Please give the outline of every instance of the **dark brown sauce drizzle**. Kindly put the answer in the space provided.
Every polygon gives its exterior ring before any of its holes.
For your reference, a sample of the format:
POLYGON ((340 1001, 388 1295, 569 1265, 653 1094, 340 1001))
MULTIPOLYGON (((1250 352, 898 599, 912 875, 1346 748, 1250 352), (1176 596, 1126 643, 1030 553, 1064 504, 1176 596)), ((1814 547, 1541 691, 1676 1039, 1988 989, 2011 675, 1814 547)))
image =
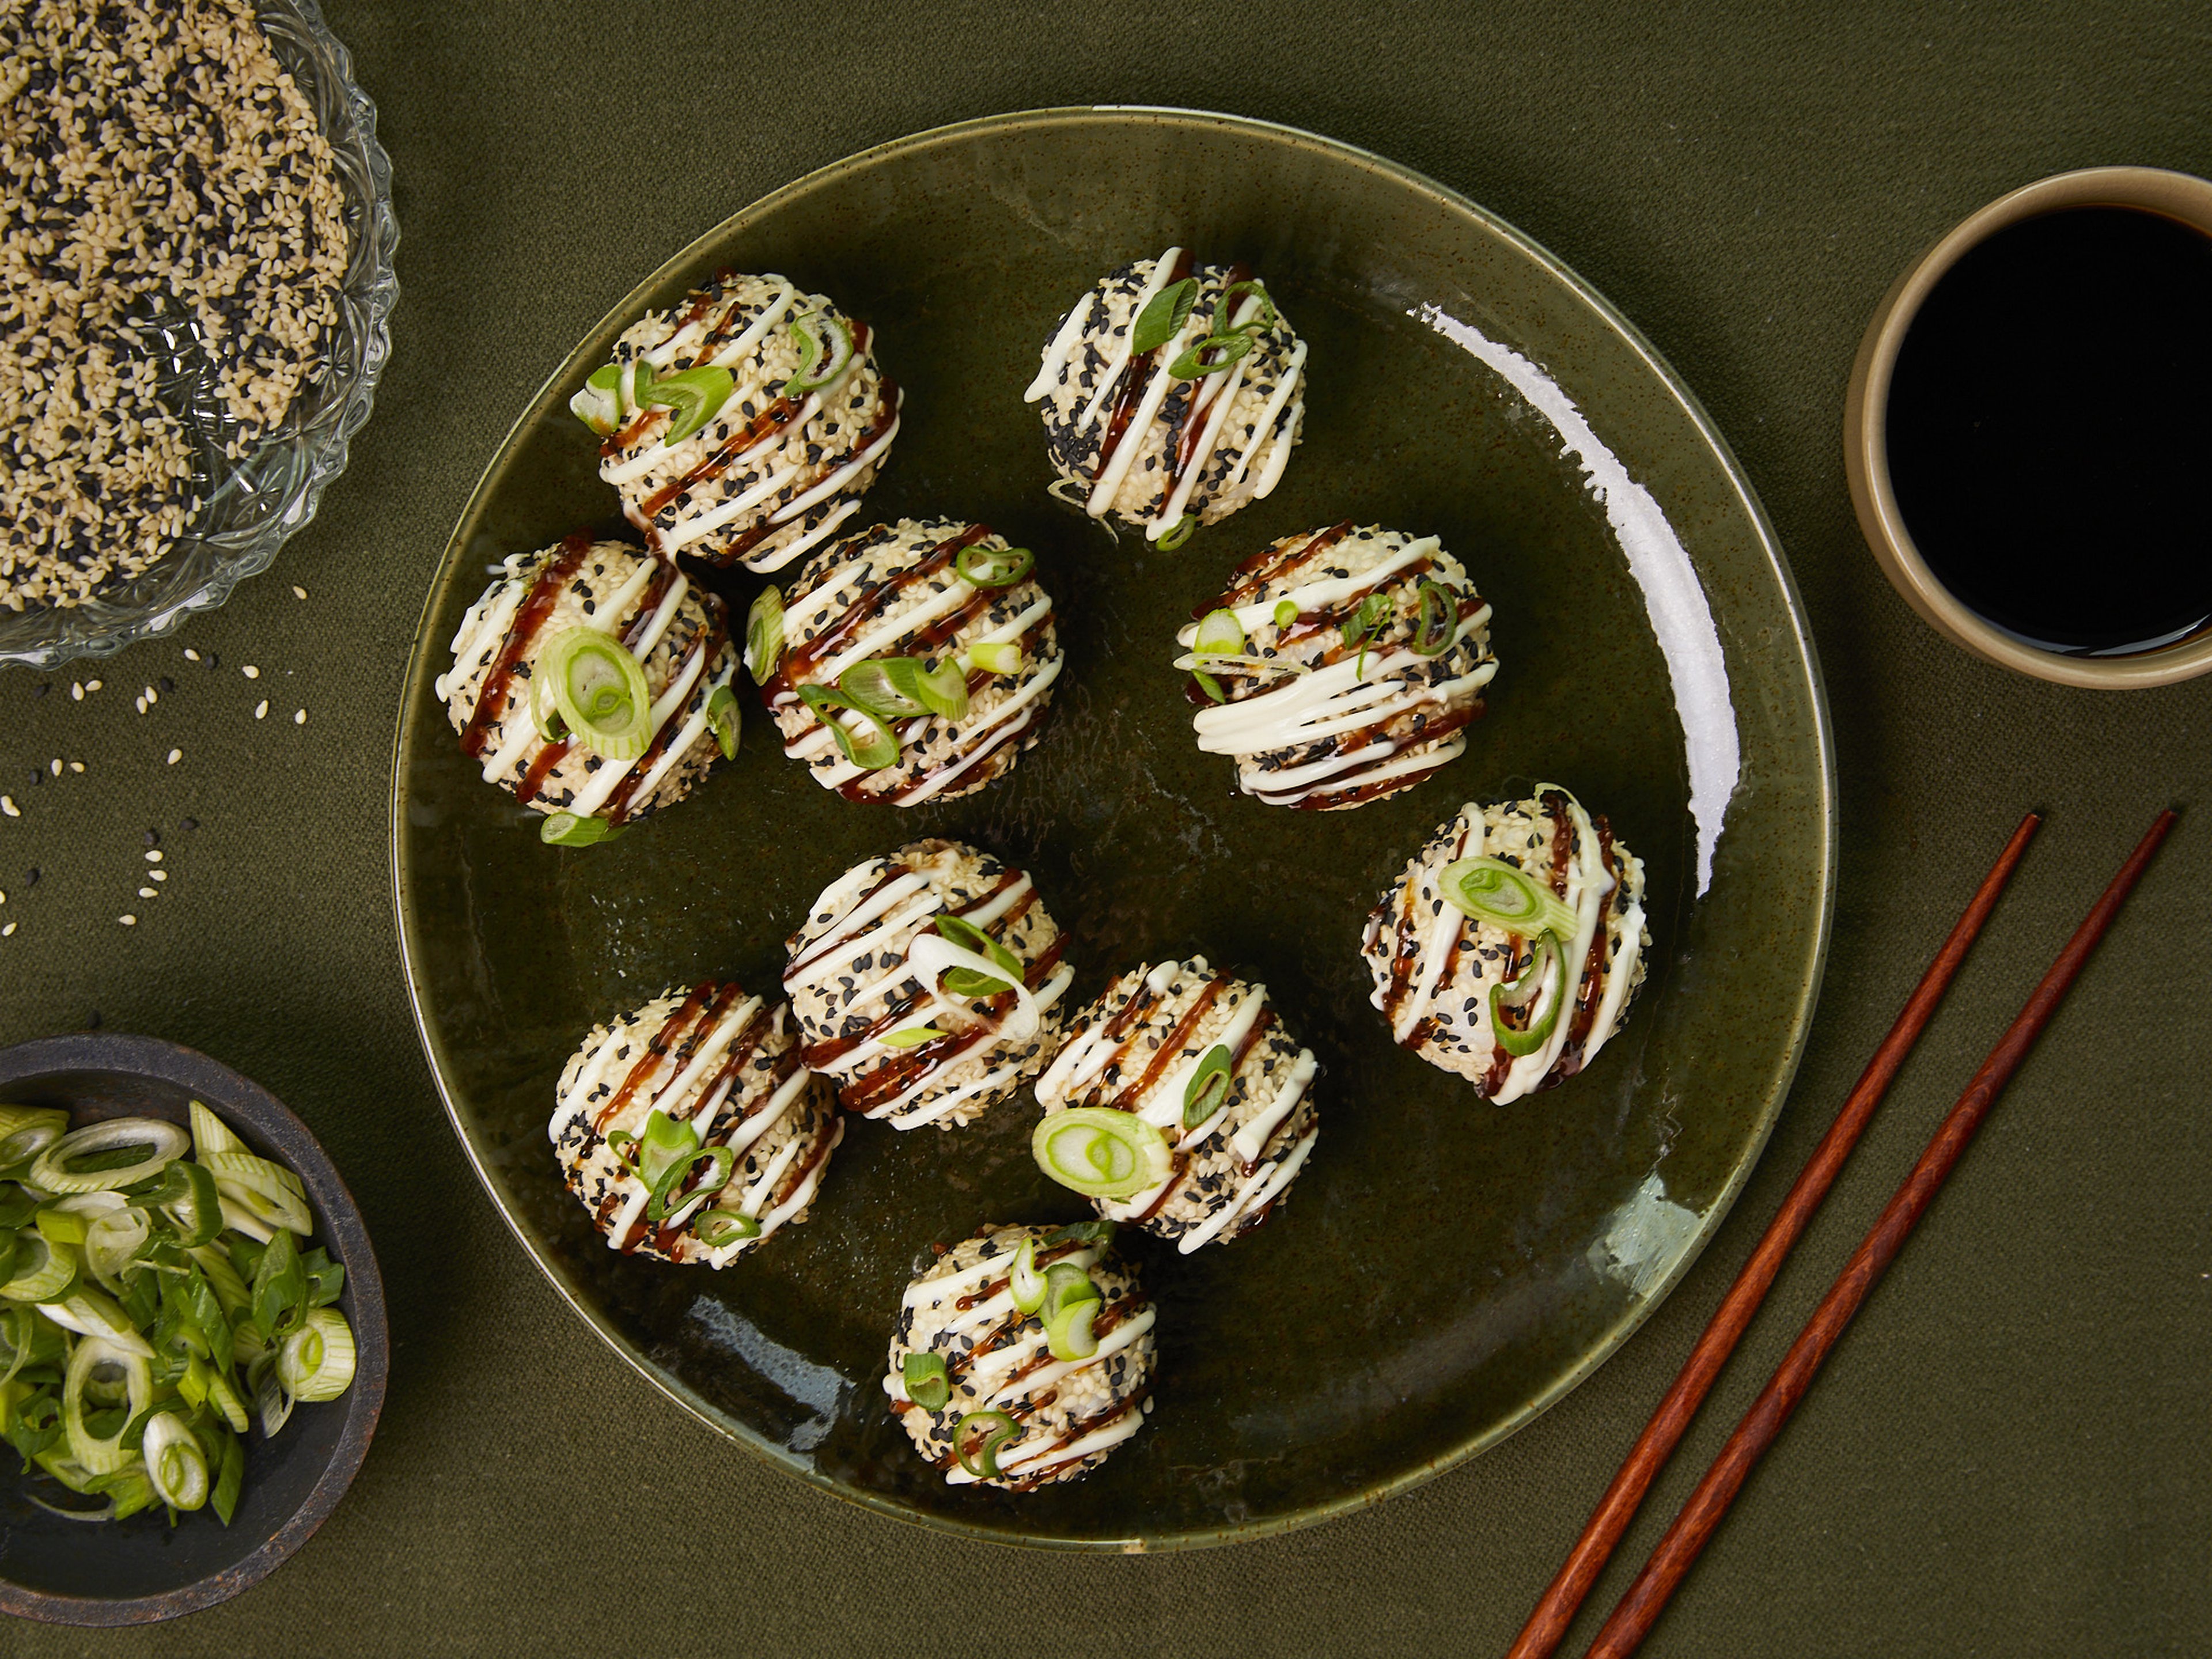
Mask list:
MULTIPOLYGON (((1092 481, 1094 485, 1104 477, 1158 366, 1158 359, 1164 344, 1139 358, 1133 356, 1124 371, 1123 385, 1101 441, 1092 481)), ((1191 259, 1188 250, 1181 250, 1164 289, 1190 275, 1191 259)), ((1133 332, 1137 319, 1133 316, 1129 326, 1133 332)))
POLYGON ((586 558, 592 544, 590 532, 579 530, 563 539, 557 552, 543 565, 511 622, 500 653, 484 678, 473 711, 460 737, 462 749, 469 757, 480 758, 488 743, 490 728, 503 720, 512 702, 515 671, 558 602, 560 592, 586 558))

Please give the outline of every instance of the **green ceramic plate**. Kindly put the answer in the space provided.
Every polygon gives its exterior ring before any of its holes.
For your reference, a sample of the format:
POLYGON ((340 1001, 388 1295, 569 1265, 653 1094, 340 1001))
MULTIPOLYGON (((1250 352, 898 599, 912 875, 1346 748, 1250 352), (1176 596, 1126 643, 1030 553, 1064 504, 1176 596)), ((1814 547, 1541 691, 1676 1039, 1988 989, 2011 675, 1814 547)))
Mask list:
POLYGON ((708 1425, 819 1486, 908 1519, 1038 1544, 1146 1549, 1248 1537, 1366 1504, 1489 1446, 1562 1396, 1644 1320, 1722 1218, 1765 1139, 1797 1060, 1822 963, 1834 866, 1833 769, 1813 653, 1784 564, 1747 484, 1688 392, 1605 301, 1518 233, 1439 186, 1370 155, 1295 131, 1200 113, 1114 108, 1018 114, 927 133, 825 168, 750 206, 670 260, 591 333, 530 403, 467 506, 426 604, 398 730, 392 834, 400 935, 423 1040, 466 1151, 521 1240, 576 1310, 650 1381, 708 1425), (808 1223, 720 1273, 617 1257, 559 1182, 544 1131, 558 1072, 589 1024, 677 982, 726 975, 770 989, 803 907, 848 865, 926 834, 964 838, 1028 866, 1073 941, 1084 997, 1128 965, 1195 951, 1263 979, 1324 1065, 1322 1142, 1288 1202, 1251 1238, 1188 1256, 1136 1244, 1160 1312, 1158 1401, 1149 1428, 1088 1480, 1023 1498, 943 1484, 889 1418, 879 1383, 894 1310, 918 1256, 991 1220, 1069 1220, 1085 1210, 1031 1167, 1027 1099, 951 1134, 854 1122, 808 1223), (979 797, 909 811, 854 805, 818 788, 750 709, 743 751, 692 799, 600 848, 543 848, 535 817, 465 763, 430 688, 459 618, 498 557, 619 519, 566 398, 629 321, 720 265, 782 271, 876 325, 880 362, 908 392, 905 424, 869 513, 980 518, 1033 549, 1059 607, 1069 663, 1042 744, 979 797), (1439 533, 1493 602, 1499 673, 1467 756, 1409 794, 1347 814, 1304 815, 1232 795, 1228 763, 1197 752, 1172 660, 1174 629, 1241 556, 1278 535, 1346 518, 1439 533), (1537 777, 1565 782, 1648 860, 1654 939, 1652 978, 1627 1028, 1586 1074, 1504 1110, 1390 1044, 1356 949, 1364 913, 1429 830, 1469 799, 1518 792, 1537 777), (1105 533, 1052 501, 1040 424, 1019 396, 1055 319, 1104 270, 1174 242, 1255 266, 1311 346, 1306 439, 1277 493, 1169 555, 1105 533))

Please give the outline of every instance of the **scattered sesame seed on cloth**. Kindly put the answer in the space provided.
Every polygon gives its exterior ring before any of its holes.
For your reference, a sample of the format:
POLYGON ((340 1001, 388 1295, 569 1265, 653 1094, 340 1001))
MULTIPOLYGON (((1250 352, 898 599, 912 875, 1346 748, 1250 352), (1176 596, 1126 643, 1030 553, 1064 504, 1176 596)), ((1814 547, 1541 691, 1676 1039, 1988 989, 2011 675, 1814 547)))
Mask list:
POLYGON ((331 152, 304 96, 276 61, 246 0, 181 0, 144 9, 89 0, 0 0, 0 605, 16 611, 76 605, 127 582, 159 560, 191 522, 206 471, 184 421, 162 399, 167 341, 206 361, 193 401, 219 412, 223 454, 239 459, 282 422, 301 386, 319 374, 338 310, 348 243, 331 152))

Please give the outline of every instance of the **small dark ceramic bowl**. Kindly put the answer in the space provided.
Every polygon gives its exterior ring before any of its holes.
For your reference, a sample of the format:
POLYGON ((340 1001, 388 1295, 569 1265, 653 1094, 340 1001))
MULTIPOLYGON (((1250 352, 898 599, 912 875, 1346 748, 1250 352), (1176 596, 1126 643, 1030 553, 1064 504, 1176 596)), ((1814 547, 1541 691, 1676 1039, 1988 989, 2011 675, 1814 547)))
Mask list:
POLYGON ((187 1516, 173 1529, 157 1508, 117 1524, 89 1524, 51 1516, 28 1501, 8 1451, 0 1469, 0 1612, 51 1623, 112 1626, 160 1621, 221 1602, 259 1581, 297 1550, 331 1513, 358 1472, 379 1418, 386 1382, 389 1344, 380 1275, 356 1205, 323 1149, 292 1111, 258 1085, 199 1052, 151 1036, 90 1034, 39 1039, 0 1051, 0 1102, 68 1108, 77 1122, 136 1115, 186 1123, 190 1100, 203 1101, 255 1152, 280 1162, 301 1176, 316 1221, 315 1238, 344 1266, 346 1285, 338 1305, 355 1331, 359 1355, 355 1383, 337 1402, 299 1407, 275 1441, 250 1433, 244 1490, 230 1527, 204 1511, 187 1516))

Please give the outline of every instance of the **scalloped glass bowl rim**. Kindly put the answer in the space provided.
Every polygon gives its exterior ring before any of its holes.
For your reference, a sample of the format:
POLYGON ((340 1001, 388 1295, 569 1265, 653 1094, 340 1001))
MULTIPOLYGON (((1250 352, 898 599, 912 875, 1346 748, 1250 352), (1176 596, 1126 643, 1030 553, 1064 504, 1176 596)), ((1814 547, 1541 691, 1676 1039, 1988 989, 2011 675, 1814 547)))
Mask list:
POLYGON ((318 102, 328 137, 333 113, 343 118, 331 145, 340 154, 339 179, 362 222, 343 288, 342 344, 330 357, 338 372, 303 417, 297 400, 283 428, 234 469, 233 476, 291 477, 283 494, 251 526, 202 537, 187 534, 139 580, 155 582, 159 592, 137 605, 91 604, 21 614, 0 608, 0 661, 51 670, 76 659, 109 657, 132 643, 173 630, 188 615, 221 606, 240 581, 269 568, 289 538, 313 520, 324 489, 345 470, 350 441, 371 414, 375 386, 390 355, 389 319, 398 293, 393 261, 399 233, 392 204, 391 160, 376 138, 376 109, 353 78, 351 55, 326 26, 316 0, 253 0, 256 15, 283 17, 298 25, 296 33, 271 40, 280 62, 292 68, 289 48, 304 43, 317 76, 318 102))

